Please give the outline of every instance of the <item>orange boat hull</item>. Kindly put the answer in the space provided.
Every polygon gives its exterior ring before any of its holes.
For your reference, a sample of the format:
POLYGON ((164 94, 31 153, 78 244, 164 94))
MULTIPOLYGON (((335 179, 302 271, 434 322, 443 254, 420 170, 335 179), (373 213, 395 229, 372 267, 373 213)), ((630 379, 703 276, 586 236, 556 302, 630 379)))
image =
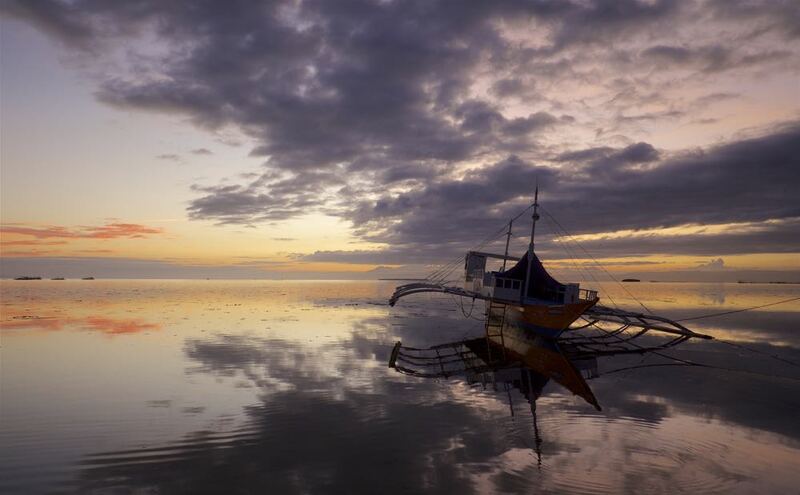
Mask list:
POLYGON ((523 305, 507 304, 505 319, 506 324, 547 337, 556 337, 565 330, 587 310, 596 304, 598 299, 590 301, 580 301, 576 303, 557 305, 539 304, 523 305))

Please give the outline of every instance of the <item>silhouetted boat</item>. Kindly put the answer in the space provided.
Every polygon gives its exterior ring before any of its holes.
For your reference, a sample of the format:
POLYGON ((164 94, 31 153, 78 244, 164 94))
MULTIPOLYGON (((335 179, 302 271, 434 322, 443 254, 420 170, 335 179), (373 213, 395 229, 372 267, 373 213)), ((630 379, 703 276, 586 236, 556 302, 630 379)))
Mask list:
POLYGON ((559 283, 545 269, 534 250, 535 228, 539 217, 538 186, 534 196, 531 234, 527 251, 521 258, 509 256, 508 252, 513 220, 508 224, 505 253, 499 254, 471 251, 466 254, 464 266, 465 270, 463 287, 446 285, 442 277, 432 277, 423 282, 410 283, 397 287, 389 302, 393 307, 400 298, 413 294, 427 292, 439 292, 486 301, 486 315, 485 324, 487 336, 498 336, 502 338, 504 330, 509 327, 516 327, 550 338, 558 338, 566 331, 593 325, 600 321, 614 323, 624 329, 635 327, 643 329, 642 334, 651 329, 685 338, 697 337, 708 339, 712 337, 693 332, 676 321, 660 316, 633 312, 598 305, 599 298, 596 291, 581 288, 578 283, 559 283), (486 271, 487 258, 503 259, 503 268, 499 271, 486 271), (582 317, 587 320, 588 324, 577 327, 571 327, 576 320, 582 317), (516 261, 515 265, 505 270, 506 261, 516 261))
POLYGON ((25 276, 20 276, 22 277, 17 277, 13 279, 15 280, 41 280, 41 277, 25 276))
POLYGON ((623 281, 621 282, 638 282, 642 281, 640 279, 632 278, 626 278, 621 280, 623 281))

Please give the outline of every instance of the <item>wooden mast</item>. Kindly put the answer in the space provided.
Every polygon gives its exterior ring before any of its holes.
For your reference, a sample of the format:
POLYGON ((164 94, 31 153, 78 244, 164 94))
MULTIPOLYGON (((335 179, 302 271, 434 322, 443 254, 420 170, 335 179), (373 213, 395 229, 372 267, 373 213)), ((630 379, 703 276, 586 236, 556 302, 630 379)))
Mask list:
POLYGON ((513 219, 509 222, 508 226, 508 230, 506 236, 507 236, 505 248, 504 258, 503 260, 502 271, 505 271, 506 267, 506 262, 508 258, 508 257, 510 238, 512 234, 512 229, 513 219))
POLYGON ((538 213, 538 181, 537 183, 535 193, 535 197, 533 206, 532 225, 530 241, 528 251, 528 264, 524 287, 524 290, 521 296, 521 303, 523 303, 529 291, 529 285, 533 263, 535 230, 536 222, 540 217, 538 213))

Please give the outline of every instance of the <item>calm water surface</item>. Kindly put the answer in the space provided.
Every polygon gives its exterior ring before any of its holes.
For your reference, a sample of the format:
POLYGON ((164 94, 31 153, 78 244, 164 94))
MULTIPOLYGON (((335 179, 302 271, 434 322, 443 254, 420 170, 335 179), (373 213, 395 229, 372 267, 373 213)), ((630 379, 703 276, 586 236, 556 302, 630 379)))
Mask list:
MULTIPOLYGON (((659 361, 654 356, 614 357, 599 361, 600 376, 589 382, 603 410, 599 411, 555 383, 548 383, 533 407, 522 393, 499 382, 409 377, 386 366, 395 341, 419 348, 482 335, 482 322, 465 316, 449 296, 411 296, 392 309, 385 305, 393 282, 160 281, 1 281, 0 493, 325 493, 439 492, 444 493, 799 493, 800 473, 800 369, 765 356, 774 355, 800 363, 800 304, 793 303, 741 314, 696 321, 691 328, 757 349, 761 355, 717 342, 686 343, 668 353, 684 359, 747 372, 691 367, 654 367, 604 374, 622 367, 659 361)), ((763 304, 800 295, 799 285, 641 283, 626 286, 655 312, 677 318, 763 304)), ((617 286, 601 289, 620 306, 635 309, 638 305, 617 286)))

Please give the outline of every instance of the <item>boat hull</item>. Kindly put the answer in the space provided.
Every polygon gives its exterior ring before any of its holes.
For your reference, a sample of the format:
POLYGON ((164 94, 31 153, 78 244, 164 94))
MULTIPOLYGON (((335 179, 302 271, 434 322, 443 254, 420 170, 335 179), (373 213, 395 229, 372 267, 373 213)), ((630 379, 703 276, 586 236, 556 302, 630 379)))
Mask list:
POLYGON ((597 299, 590 301, 581 301, 574 303, 559 305, 538 304, 528 305, 507 304, 505 319, 506 324, 539 335, 550 338, 558 337, 564 331, 587 310, 594 306, 598 300, 597 299))

